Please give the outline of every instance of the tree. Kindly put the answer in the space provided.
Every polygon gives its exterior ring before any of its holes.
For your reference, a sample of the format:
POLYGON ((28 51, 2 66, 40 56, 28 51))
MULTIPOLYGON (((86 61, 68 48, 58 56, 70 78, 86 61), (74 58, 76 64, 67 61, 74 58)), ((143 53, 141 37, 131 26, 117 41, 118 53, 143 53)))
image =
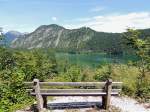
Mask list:
POLYGON ((150 40, 149 42, 148 37, 143 38, 141 37, 141 33, 137 30, 131 29, 127 29, 127 32, 123 34, 123 36, 126 40, 126 44, 132 48, 134 49, 135 54, 139 57, 139 61, 136 62, 136 64, 139 69, 140 73, 138 77, 137 78, 137 93, 136 91, 137 96, 141 97, 145 97, 150 95, 150 87, 148 86, 150 83, 149 84, 150 74, 150 53, 149 55, 150 49, 150 40))

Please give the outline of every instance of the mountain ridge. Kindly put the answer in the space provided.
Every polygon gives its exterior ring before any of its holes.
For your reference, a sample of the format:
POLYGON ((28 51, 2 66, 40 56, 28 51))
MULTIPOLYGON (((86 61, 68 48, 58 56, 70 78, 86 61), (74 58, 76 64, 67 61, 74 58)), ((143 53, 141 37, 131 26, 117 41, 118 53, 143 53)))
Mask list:
MULTIPOLYGON (((109 51, 117 52, 115 51, 119 52, 124 50, 123 46, 121 44, 123 39, 121 35, 123 34, 121 33, 114 33, 102 32, 98 32, 88 27, 83 27, 76 29, 67 29, 63 27, 56 24, 52 24, 50 25, 43 25, 39 27, 34 31, 30 33, 25 35, 21 38, 19 38, 12 42, 11 47, 14 48, 22 48, 26 49, 39 48, 52 48, 69 50, 80 51, 104 51, 111 52, 109 51)), ((146 34, 150 35, 150 29, 146 30, 140 30, 147 32, 146 34)))

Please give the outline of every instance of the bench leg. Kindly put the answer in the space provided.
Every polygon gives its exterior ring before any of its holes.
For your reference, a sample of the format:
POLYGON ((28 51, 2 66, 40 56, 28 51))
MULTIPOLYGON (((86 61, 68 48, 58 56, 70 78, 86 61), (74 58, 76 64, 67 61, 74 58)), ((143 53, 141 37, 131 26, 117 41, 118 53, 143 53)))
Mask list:
POLYGON ((102 108, 105 109, 106 109, 106 96, 102 96, 102 108))
POLYGON ((43 98, 43 108, 47 108, 47 96, 42 96, 43 98))

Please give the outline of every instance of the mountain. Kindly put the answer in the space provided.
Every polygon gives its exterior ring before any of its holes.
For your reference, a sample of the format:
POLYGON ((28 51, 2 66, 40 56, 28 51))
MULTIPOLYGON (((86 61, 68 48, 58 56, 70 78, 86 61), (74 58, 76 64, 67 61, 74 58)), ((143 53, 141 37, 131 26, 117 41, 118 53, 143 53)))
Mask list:
POLYGON ((118 49, 122 49, 121 44, 121 34, 117 33, 113 33, 97 32, 87 27, 83 27, 78 29, 72 29, 72 30, 64 28, 64 27, 56 25, 57 24, 53 24, 49 25, 43 25, 38 28, 33 32, 29 34, 24 35, 22 38, 18 38, 14 41, 12 42, 11 47, 14 48, 25 48, 29 49, 36 48, 53 48, 69 50, 91 50, 97 51, 98 50, 102 51, 106 51, 118 49))
MULTIPOLYGON (((67 29, 61 26, 54 24, 50 24, 52 25, 43 25, 41 26, 31 33, 25 35, 21 38, 17 38, 16 40, 12 42, 11 47, 14 48, 32 49, 33 48, 52 48, 64 50, 75 51, 102 51, 114 53, 120 53, 128 49, 123 45, 124 41, 123 36, 122 38, 122 33, 114 33, 98 32, 91 29, 87 27, 83 27, 78 29, 67 29)), ((150 36, 150 29, 147 29, 143 30, 139 30, 141 31, 143 36, 150 36)))
POLYGON ((17 38, 21 37, 22 35, 23 37, 23 34, 17 31, 8 31, 8 32, 4 34, 5 38, 5 41, 8 43, 10 43, 17 38))

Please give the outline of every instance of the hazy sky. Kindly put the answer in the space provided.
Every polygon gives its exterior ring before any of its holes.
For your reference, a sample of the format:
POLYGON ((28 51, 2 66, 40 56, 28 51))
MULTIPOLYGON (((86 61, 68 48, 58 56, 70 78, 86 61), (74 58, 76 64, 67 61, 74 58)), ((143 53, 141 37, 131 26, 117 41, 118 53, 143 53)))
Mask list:
POLYGON ((93 29, 98 31, 113 32, 122 32, 129 27, 138 28, 150 28, 150 0, 0 0, 0 26, 1 28, 2 26, 5 31, 12 30, 16 30, 22 32, 31 32, 41 25, 56 24, 61 25, 67 28, 78 28, 83 26, 87 26, 92 28, 93 29))

